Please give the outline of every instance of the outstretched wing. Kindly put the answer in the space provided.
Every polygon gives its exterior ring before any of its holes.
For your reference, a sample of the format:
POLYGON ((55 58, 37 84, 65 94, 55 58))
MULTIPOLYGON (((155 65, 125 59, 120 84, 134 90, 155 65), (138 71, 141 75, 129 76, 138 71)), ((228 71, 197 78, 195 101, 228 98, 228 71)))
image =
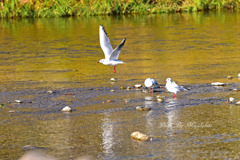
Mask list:
POLYGON ((113 49, 110 43, 110 40, 103 26, 101 24, 99 27, 99 33, 100 45, 105 55, 105 59, 110 59, 110 56, 113 51, 113 49))
POLYGON ((121 44, 117 46, 112 52, 110 56, 110 60, 117 60, 121 51, 121 50, 123 47, 125 43, 126 39, 123 39, 121 43, 119 43, 121 44))

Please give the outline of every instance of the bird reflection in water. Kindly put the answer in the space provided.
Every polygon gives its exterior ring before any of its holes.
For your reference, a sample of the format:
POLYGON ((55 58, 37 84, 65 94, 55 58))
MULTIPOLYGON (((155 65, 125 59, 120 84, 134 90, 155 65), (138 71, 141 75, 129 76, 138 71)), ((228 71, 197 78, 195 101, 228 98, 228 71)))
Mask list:
POLYGON ((113 134, 114 130, 114 125, 110 117, 110 114, 112 114, 107 112, 105 113, 104 114, 104 119, 103 117, 101 126, 102 130, 102 140, 103 152, 107 157, 115 155, 114 154, 113 147, 115 143, 114 140, 114 135, 113 137, 114 133, 113 134))

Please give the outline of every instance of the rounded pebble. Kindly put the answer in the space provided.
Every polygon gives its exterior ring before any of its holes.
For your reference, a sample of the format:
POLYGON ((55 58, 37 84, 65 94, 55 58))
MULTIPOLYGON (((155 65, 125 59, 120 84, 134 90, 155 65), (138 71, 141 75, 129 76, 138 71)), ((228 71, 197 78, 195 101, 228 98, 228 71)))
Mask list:
POLYGON ((233 77, 229 75, 228 74, 227 79, 231 79, 229 80, 233 79, 233 77))
POLYGON ((136 109, 138 111, 144 111, 143 107, 139 106, 137 106, 136 109))
POLYGON ((150 108, 151 107, 145 106, 143 110, 146 111, 150 111, 152 109, 150 108))
POLYGON ((10 110, 10 111, 7 112, 9 113, 15 113, 15 111, 14 110, 10 110))
POLYGON ((235 105, 240 105, 240 101, 239 101, 235 103, 237 104, 235 105))
POLYGON ((226 84, 224 83, 218 82, 215 82, 211 83, 211 85, 216 86, 224 86, 226 84))
POLYGON ((23 103, 22 102, 21 100, 15 100, 15 102, 19 103, 23 103))
POLYGON ((136 131, 132 133, 131 136, 133 139, 143 141, 148 141, 149 139, 149 137, 145 134, 142 133, 138 131, 136 131))
POLYGON ((160 102, 164 101, 165 97, 163 96, 159 96, 159 95, 156 97, 158 102, 160 102))
POLYGON ((50 90, 46 92, 49 94, 52 94, 56 92, 54 91, 50 90))
POLYGON ((141 88, 143 86, 140 84, 135 84, 135 88, 141 88))
POLYGON ((239 90, 235 88, 234 90, 233 88, 233 91, 238 92, 239 90))
POLYGON ((112 82, 116 82, 118 81, 114 78, 110 78, 110 81, 112 82))

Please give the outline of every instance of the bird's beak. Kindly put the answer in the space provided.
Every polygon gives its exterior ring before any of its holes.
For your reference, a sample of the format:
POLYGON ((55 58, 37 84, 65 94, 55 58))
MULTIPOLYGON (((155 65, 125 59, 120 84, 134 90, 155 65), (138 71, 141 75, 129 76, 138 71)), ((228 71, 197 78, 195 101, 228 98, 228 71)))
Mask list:
POLYGON ((96 63, 101 63, 99 61, 96 63))
POLYGON ((228 100, 224 103, 229 103, 229 100, 228 100))

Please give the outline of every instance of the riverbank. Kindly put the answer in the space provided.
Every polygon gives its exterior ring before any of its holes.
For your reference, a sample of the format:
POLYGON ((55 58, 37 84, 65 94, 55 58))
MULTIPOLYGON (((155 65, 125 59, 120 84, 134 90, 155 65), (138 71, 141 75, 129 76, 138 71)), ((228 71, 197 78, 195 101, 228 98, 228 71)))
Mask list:
POLYGON ((54 0, 56 1, 48 0, 0 0, 0 17, 5 18, 30 17, 57 17, 70 16, 93 15, 105 15, 128 14, 150 14, 163 13, 186 12, 193 12, 200 11, 217 10, 228 9, 235 10, 240 7, 240 2, 237 0, 230 0, 226 1, 220 0, 165 0, 167 1, 159 0, 104 0, 100 1, 94 0, 54 0))

